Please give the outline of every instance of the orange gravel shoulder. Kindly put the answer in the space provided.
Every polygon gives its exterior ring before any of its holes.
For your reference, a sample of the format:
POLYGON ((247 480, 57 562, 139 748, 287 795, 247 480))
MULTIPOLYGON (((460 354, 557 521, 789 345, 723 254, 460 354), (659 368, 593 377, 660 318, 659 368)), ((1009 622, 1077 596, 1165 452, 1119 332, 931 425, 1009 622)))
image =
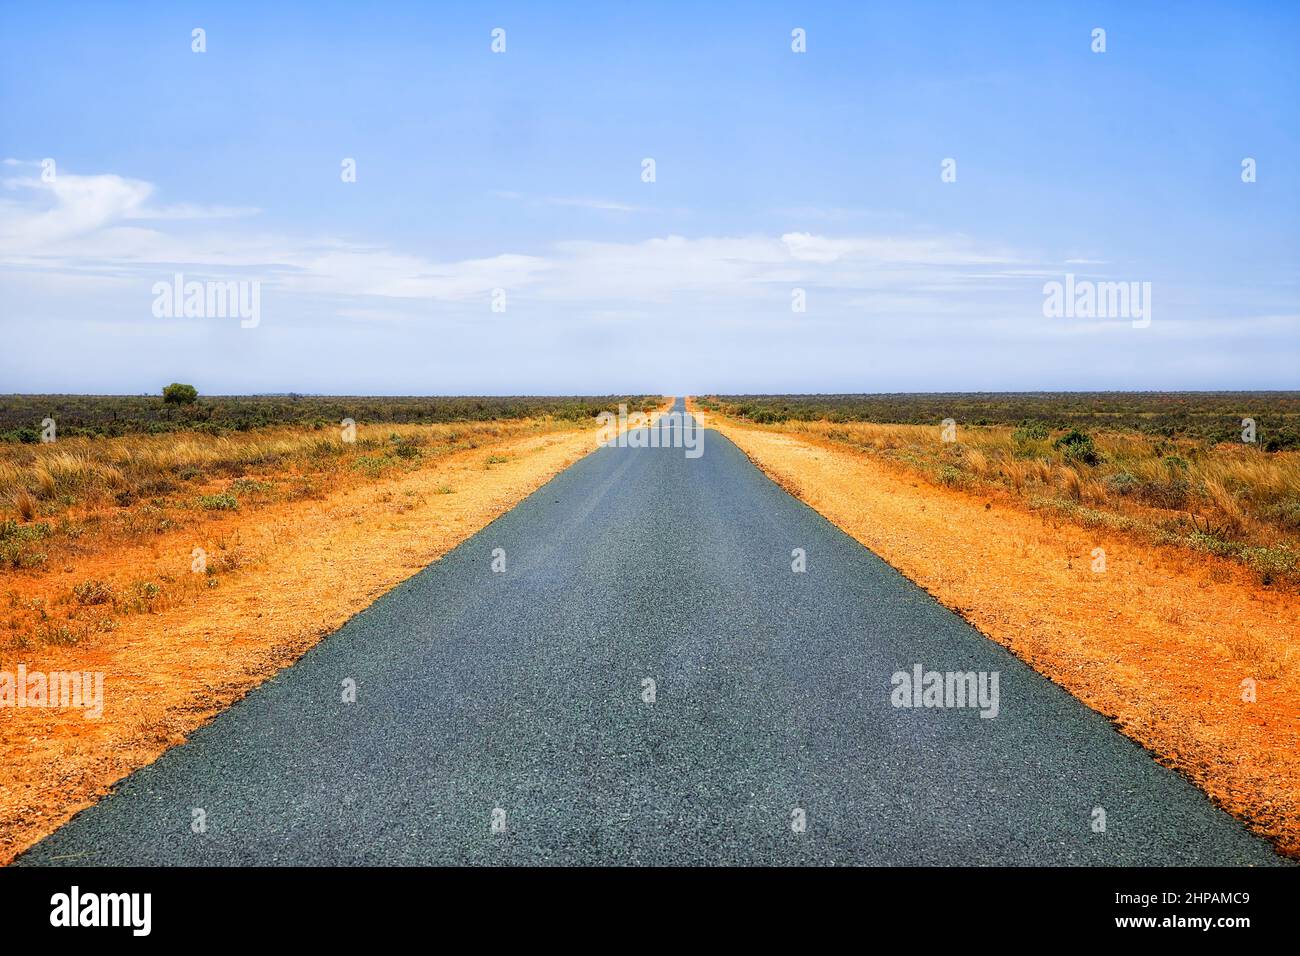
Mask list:
POLYGON ((1184 773, 1215 801, 1291 856, 1300 854, 1300 595, 1265 590, 1238 564, 1131 539, 1121 532, 1091 529, 1028 508, 1010 492, 958 490, 932 485, 903 466, 830 442, 710 415, 705 423, 730 439, 764 472, 989 636, 1117 725, 1121 731, 1153 752, 1159 761, 1184 773), (1093 571, 1097 547, 1104 551, 1105 571, 1093 571))
MULTIPOLYGON (((5 862, 107 792, 114 783, 174 745, 383 594, 505 512, 559 472, 595 448, 594 431, 576 426, 548 426, 548 430, 521 436, 518 429, 385 481, 351 485, 317 500, 282 502, 254 511, 217 515, 201 530, 206 547, 242 556, 237 568, 212 580, 198 573, 180 603, 156 613, 132 614, 117 620, 113 629, 68 646, 42 645, 4 654, 3 670, 103 672, 105 705, 100 720, 71 708, 0 707, 0 864, 5 862)), ((85 556, 61 570, 70 582, 94 577, 110 581, 148 574, 188 573, 195 533, 190 530, 158 536, 138 545, 85 556)), ((62 587, 55 573, 42 576, 11 575, 5 583, 13 599, 62 587)))

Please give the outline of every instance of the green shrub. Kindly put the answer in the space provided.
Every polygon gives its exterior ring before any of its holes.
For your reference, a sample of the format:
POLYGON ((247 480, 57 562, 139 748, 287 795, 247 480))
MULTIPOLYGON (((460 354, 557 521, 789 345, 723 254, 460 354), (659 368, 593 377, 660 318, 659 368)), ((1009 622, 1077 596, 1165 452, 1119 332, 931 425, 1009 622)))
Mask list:
POLYGON ((944 464, 937 470, 937 477, 940 483, 949 487, 964 487, 969 483, 970 477, 964 472, 958 468, 950 464, 944 464))
POLYGON ((1247 547, 1241 549, 1240 556, 1246 565, 1259 576, 1261 583, 1267 586, 1292 577, 1300 570, 1300 554, 1283 547, 1266 548, 1262 547, 1247 547))
POLYGON ((43 566, 48 558, 46 553, 28 546, 49 536, 51 527, 46 523, 21 524, 11 519, 0 521, 0 569, 34 569, 43 566))
POLYGON ((223 493, 214 495, 201 495, 198 500, 200 507, 206 510, 228 510, 232 511, 238 509, 238 499, 230 493, 223 493))
POLYGON ((1268 452, 1276 452, 1300 448, 1300 430, 1288 430, 1284 429, 1266 437, 1263 443, 1264 450, 1268 452))
POLYGON ((16 520, 8 519, 0 522, 0 542, 9 541, 18 541, 22 542, 39 540, 48 537, 50 533, 50 526, 46 523, 42 522, 27 524, 19 524, 16 520))
POLYGON ((1088 465, 1098 465, 1101 461, 1101 456, 1097 451, 1093 440, 1091 436, 1077 429, 1071 429, 1067 434, 1056 440, 1054 446, 1062 451, 1066 459, 1073 463, 1080 463, 1088 465))
POLYGON ((394 465, 394 460, 387 455, 379 456, 362 455, 356 458, 352 463, 351 467, 356 470, 363 471, 371 478, 377 477, 386 469, 394 465))
POLYGON ((273 490, 273 486, 269 483, 247 478, 239 478, 232 482, 227 490, 227 494, 233 495, 237 497, 254 496, 260 496, 268 494, 273 490))
POLYGON ((44 566, 48 555, 44 552, 25 548, 20 541, 1 541, 0 546, 0 569, 34 569, 44 566))
POLYGON ((1013 433, 1013 439, 1020 444, 1045 440, 1049 437, 1050 431, 1044 423, 1034 420, 1022 420, 1013 433))
POLYGON ((1216 528, 1207 530, 1196 530, 1187 536, 1187 542, 1195 549, 1223 557, 1230 557, 1238 553, 1239 547, 1224 538, 1222 532, 1216 528))
POLYGON ((0 436, 0 440, 13 443, 35 444, 40 441, 40 431, 36 428, 32 426, 25 426, 6 431, 0 436))

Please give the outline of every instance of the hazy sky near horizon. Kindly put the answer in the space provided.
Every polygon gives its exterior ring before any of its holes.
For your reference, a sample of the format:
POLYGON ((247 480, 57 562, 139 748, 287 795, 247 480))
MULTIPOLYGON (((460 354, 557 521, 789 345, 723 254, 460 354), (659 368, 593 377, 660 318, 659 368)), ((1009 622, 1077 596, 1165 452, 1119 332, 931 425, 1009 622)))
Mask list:
POLYGON ((509 4, 224 3, 36 4, 0 3, 0 392, 155 392, 168 381, 193 382, 203 393, 308 392, 345 394, 827 392, 1118 389, 1300 389, 1300 3, 1193 3, 509 4), (1044 317, 1044 283, 1150 282, 1150 325, 1119 318, 1044 317), (237 317, 157 317, 155 284, 184 280, 258 283, 261 321, 244 329, 237 317), (806 30, 806 53, 791 51, 793 29, 806 30), (1094 27, 1105 29, 1106 52, 1092 52, 1094 27), (1241 181, 1244 158, 1255 160, 1256 182, 1241 181), (192 52, 193 29, 205 30, 206 52, 192 52), (505 52, 492 52, 493 29, 505 30, 505 52), (956 181, 942 181, 943 160, 955 159, 956 181), (793 289, 804 289, 806 312, 792 310, 793 289), (355 160, 356 182, 343 182, 344 160, 355 160), (643 159, 654 159, 655 181, 643 181, 643 159))

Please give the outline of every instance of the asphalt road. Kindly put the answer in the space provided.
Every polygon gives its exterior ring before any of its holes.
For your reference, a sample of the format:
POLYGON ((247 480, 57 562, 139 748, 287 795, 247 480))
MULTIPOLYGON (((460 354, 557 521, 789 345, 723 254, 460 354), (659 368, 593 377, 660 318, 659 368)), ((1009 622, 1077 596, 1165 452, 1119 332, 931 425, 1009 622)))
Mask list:
POLYGON ((726 439, 707 431, 702 457, 689 460, 682 449, 606 448, 588 456, 438 562, 384 596, 288 668, 20 858, 18 864, 1266 864, 1282 862, 1268 846, 1089 710, 963 622, 864 548, 766 479, 726 439), (926 670, 998 673, 998 714, 988 719, 972 707, 895 708, 891 678, 919 664, 926 670), (807 572, 791 571, 795 548, 806 551, 807 572), (342 702, 346 679, 356 681, 356 703, 342 702), (505 572, 492 570, 497 547, 505 551, 505 572))

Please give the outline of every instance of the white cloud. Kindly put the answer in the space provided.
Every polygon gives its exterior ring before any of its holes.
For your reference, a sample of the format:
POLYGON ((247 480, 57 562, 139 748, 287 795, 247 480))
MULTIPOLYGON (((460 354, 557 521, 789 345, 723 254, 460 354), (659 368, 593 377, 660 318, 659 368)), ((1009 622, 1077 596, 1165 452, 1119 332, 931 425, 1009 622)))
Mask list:
MULTIPOLYGON (((151 205, 154 189, 150 183, 109 174, 86 176, 61 172, 52 183, 26 178, 5 181, 22 200, 0 202, 0 265, 50 274, 89 273, 135 279, 175 268, 221 275, 254 275, 287 293, 467 302, 501 288, 542 301, 580 303, 609 312, 632 301, 659 302, 686 294, 701 302, 771 298, 771 284, 804 284, 848 290, 894 289, 893 302, 906 301, 906 283, 916 284, 923 271, 930 286, 962 281, 970 271, 1015 264, 1016 258, 1003 250, 986 248, 966 237, 830 237, 795 231, 782 236, 702 237, 666 236, 631 242, 576 240, 558 242, 537 254, 505 252, 495 256, 440 262, 382 247, 331 238, 304 239, 256 233, 165 231, 168 220, 232 220, 257 212, 247 208, 187 204, 151 205), (155 219, 155 227, 136 224, 155 219)), ((545 203, 624 211, 636 208, 601 200, 551 198, 545 203)))
POLYGON ((589 198, 577 198, 547 197, 542 200, 547 205, 583 208, 605 211, 628 212, 637 212, 644 211, 644 207, 624 203, 615 201, 589 198))
POLYGON ((664 207, 639 205, 618 200, 595 197, 550 196, 532 197, 516 191, 496 190, 489 194, 496 198, 521 203, 535 207, 543 206, 562 207, 629 214, 634 213, 655 213, 679 216, 688 214, 689 210, 678 207, 664 207))
POLYGON ((262 211, 256 207, 243 207, 216 205, 207 206, 193 203, 181 203, 161 207, 143 208, 136 210, 126 218, 157 220, 198 220, 244 218, 258 215, 262 211))
POLYGON ((842 260, 866 261, 896 265, 929 266, 989 265, 1011 264, 1019 260, 1009 252, 980 246, 963 236, 920 238, 896 237, 867 237, 835 238, 796 232, 784 234, 781 238, 792 257, 801 261, 830 263, 842 260))
MULTIPOLYGON (((17 177, 0 181, 0 185, 18 199, 0 198, 0 256, 10 253, 29 257, 71 255, 117 259, 131 258, 132 250, 144 250, 150 236, 166 242, 166 236, 116 224, 140 220, 195 220, 241 218, 257 214, 259 210, 249 207, 209 206, 187 203, 156 207, 146 205, 154 192, 153 184, 112 174, 81 175, 58 172, 52 179, 17 177)), ((6 159, 5 165, 31 165, 22 161, 6 159)))
POLYGON ((44 193, 47 201, 43 203, 8 203, 0 209, 0 252, 10 247, 35 251, 62 241, 106 228, 114 222, 133 217, 154 189, 150 184, 113 175, 80 176, 63 174, 48 182, 35 178, 23 177, 4 180, 2 185, 8 190, 44 193))

